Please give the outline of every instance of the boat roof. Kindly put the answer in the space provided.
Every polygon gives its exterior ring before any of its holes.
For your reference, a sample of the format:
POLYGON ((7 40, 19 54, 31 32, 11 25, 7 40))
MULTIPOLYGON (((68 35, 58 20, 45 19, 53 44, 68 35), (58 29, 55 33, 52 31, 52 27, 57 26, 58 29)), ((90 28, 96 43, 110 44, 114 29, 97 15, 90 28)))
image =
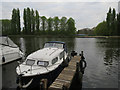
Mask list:
POLYGON ((35 60, 33 59, 43 61, 48 61, 53 59, 57 56, 63 51, 64 51, 64 49, 52 48, 44 48, 39 50, 35 52, 34 52, 27 57, 27 59, 32 59, 35 60))
POLYGON ((56 43, 65 44, 65 42, 59 41, 49 41, 45 43, 56 43))
POLYGON ((18 46, 7 36, 0 36, 0 45, 2 45, 12 47, 17 48, 18 46))

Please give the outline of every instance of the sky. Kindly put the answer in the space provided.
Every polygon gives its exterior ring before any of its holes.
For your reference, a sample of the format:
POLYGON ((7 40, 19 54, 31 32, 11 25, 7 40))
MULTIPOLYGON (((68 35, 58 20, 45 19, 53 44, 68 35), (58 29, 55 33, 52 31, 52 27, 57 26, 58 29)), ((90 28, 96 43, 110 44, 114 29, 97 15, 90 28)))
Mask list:
POLYGON ((6 0, 4 0, 4 3, 2 0, 0 7, 1 5, 0 10, 1 10, 0 15, 2 15, 2 17, 0 17, 0 19, 11 19, 12 9, 15 8, 19 8, 20 10, 21 22, 21 26, 23 26, 23 12, 24 8, 28 8, 27 7, 35 9, 33 10, 38 10, 40 16, 52 17, 58 16, 60 18, 64 16, 68 18, 72 17, 75 21, 77 30, 84 28, 91 28, 95 27, 99 23, 106 19, 106 13, 108 12, 109 8, 109 7, 114 8, 115 8, 118 13, 118 1, 116 0, 110 0, 108 3, 108 0, 92 0, 91 2, 86 0, 84 0, 84 2, 81 0, 69 0, 69 2, 65 0, 48 0, 50 1, 46 0, 44 2, 40 0, 38 3, 38 0, 20 0, 21 1, 17 0, 15 3, 15 0, 10 0, 12 1, 6 0))

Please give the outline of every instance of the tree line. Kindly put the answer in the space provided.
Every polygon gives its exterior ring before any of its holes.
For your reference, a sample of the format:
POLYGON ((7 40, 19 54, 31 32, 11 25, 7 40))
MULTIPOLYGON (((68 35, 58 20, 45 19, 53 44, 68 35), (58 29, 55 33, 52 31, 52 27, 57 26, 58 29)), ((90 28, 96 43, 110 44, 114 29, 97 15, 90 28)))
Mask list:
POLYGON ((68 20, 66 17, 58 18, 60 17, 56 16, 52 18, 52 17, 47 18, 46 16, 40 16, 38 11, 36 10, 31 9, 28 7, 29 8, 24 8, 23 15, 23 27, 21 27, 20 22, 20 10, 18 9, 13 9, 12 12, 12 16, 11 20, 1 20, 2 22, 2 32, 3 34, 12 35, 21 35, 19 34, 24 35, 71 35, 69 36, 75 35, 76 32, 75 21, 74 19, 70 17, 68 20))
POLYGON ((96 28, 95 29, 95 33, 96 35, 109 36, 120 36, 120 13, 116 14, 116 10, 113 8, 114 9, 109 8, 109 10, 107 14, 106 20, 98 24, 96 28))

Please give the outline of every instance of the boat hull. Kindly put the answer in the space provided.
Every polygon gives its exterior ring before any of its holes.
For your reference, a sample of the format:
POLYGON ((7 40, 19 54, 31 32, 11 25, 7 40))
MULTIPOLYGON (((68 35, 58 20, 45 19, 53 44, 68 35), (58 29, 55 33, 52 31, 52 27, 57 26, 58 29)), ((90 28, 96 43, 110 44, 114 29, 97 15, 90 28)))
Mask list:
POLYGON ((22 56, 18 53, 11 53, 9 54, 4 54, 4 62, 3 60, 3 56, 1 56, 0 65, 3 64, 1 65, 5 64, 10 63, 10 62, 22 59, 22 56))
POLYGON ((40 87, 40 83, 41 79, 47 79, 47 87, 49 87, 61 72, 64 68, 62 64, 60 65, 54 70, 49 72, 50 73, 43 74, 32 76, 18 76, 17 83, 18 83, 20 88, 29 88, 30 89, 35 88, 39 88, 40 87))

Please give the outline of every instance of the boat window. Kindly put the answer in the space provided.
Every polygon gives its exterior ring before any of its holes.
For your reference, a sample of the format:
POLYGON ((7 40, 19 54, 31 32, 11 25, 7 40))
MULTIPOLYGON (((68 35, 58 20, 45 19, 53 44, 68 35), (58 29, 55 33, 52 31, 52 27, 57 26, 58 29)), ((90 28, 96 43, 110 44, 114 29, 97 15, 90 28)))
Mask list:
POLYGON ((49 63, 48 61, 39 61, 38 60, 37 65, 47 67, 49 63))
POLYGON ((52 60, 52 64, 54 64, 58 61, 58 57, 57 57, 52 60))
POLYGON ((33 65, 35 62, 35 60, 27 59, 26 64, 29 65, 33 65))
POLYGON ((60 55, 60 61, 64 56, 64 52, 61 52, 60 55))
POLYGON ((45 48, 50 47, 61 48, 62 49, 63 48, 63 44, 57 43, 45 43, 44 49, 45 48))

